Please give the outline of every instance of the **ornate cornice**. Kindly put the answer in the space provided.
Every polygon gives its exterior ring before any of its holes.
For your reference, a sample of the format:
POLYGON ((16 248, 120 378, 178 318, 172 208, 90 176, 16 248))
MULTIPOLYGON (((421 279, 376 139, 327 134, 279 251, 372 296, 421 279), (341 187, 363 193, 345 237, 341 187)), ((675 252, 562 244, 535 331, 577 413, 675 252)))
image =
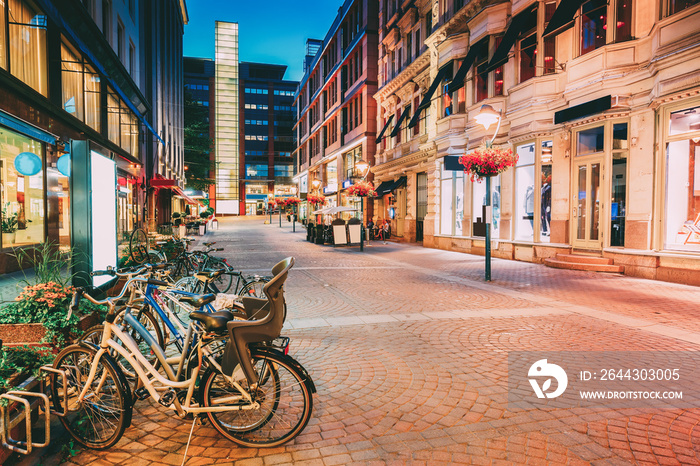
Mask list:
POLYGON ((424 67, 429 69, 430 61, 429 51, 426 51, 418 57, 407 67, 393 79, 376 92, 373 97, 378 100, 381 101, 411 80, 414 76, 420 74, 420 73, 424 67))

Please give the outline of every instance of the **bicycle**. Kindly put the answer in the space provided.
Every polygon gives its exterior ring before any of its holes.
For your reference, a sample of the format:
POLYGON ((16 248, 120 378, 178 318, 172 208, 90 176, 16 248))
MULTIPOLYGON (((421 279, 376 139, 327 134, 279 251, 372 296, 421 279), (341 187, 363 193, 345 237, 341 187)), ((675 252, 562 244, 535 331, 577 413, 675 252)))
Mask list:
POLYGON ((217 242, 206 242, 202 244, 208 249, 201 251, 193 251, 192 255, 197 268, 192 277, 184 277, 176 282, 176 286, 181 289, 197 293, 207 292, 220 293, 226 293, 231 290, 233 283, 233 277, 236 277, 236 282, 233 288, 233 294, 240 295, 262 297, 262 289, 271 277, 258 275, 246 275, 241 271, 237 271, 228 263, 227 259, 210 256, 209 253, 215 251, 223 251, 223 248, 211 248, 217 242), (211 269, 222 272, 215 277, 209 277, 201 275, 211 269))
MULTIPOLYGON (((273 279, 266 284, 264 291, 267 299, 245 298, 243 304, 252 311, 267 306, 267 316, 257 321, 235 321, 198 311, 192 312, 188 335, 198 329, 201 335, 195 346, 197 361, 207 360, 207 368, 200 380, 201 363, 194 367, 191 376, 181 381, 168 363, 163 350, 155 344, 153 348, 166 373, 165 377, 141 354, 135 341, 115 324, 115 302, 124 297, 127 287, 116 297, 99 302, 78 288, 72 299, 70 311, 75 311, 82 296, 94 303, 110 305, 99 347, 85 342, 70 346, 61 351, 52 366, 67 373, 65 385, 58 377, 52 376, 52 397, 58 409, 62 395, 68 398, 69 414, 60 419, 66 429, 76 441, 89 448, 106 449, 117 443, 132 419, 133 400, 123 373, 110 354, 110 350, 115 351, 133 367, 148 394, 165 407, 174 411, 180 416, 206 414, 213 426, 228 439, 247 447, 273 447, 291 440, 305 428, 311 416, 315 386, 303 367, 282 350, 255 344, 276 339, 283 325, 283 285, 294 262, 293 258, 288 258, 273 267, 273 279), (219 339, 228 337, 221 363, 203 351, 203 342, 208 338, 219 339), (200 381, 195 401, 195 386, 200 381)), ((146 339, 148 332, 127 310, 123 319, 146 339)), ((188 346, 184 346, 179 362, 178 374, 187 358, 188 346)), ((135 276, 130 281, 149 281, 135 276)))
POLYGON ((129 242, 129 251, 133 261, 138 264, 143 264, 147 262, 154 263, 159 263, 165 261, 165 257, 160 253, 158 251, 150 250, 148 236, 144 230, 140 228, 136 228, 131 234, 129 242))

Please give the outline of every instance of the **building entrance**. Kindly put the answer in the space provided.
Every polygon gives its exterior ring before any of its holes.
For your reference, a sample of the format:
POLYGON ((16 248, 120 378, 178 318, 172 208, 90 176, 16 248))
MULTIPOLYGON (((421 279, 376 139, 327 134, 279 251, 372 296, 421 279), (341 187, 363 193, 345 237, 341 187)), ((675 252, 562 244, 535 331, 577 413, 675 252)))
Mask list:
POLYGON ((603 197, 601 191, 601 182, 603 166, 603 158, 590 158, 585 161, 576 161, 574 165, 573 183, 574 189, 572 200, 572 229, 573 247, 589 249, 602 249, 602 237, 600 226, 601 212, 603 208, 603 197))

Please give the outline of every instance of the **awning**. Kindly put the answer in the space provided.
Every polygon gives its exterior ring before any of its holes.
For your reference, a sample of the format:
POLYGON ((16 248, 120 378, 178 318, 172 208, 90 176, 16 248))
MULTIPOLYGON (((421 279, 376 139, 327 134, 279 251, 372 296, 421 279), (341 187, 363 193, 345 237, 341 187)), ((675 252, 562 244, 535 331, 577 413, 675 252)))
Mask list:
POLYGON ((377 196, 381 197, 386 194, 406 185, 407 181, 407 177, 403 176, 396 180, 392 180, 383 182, 375 191, 377 192, 377 196))
POLYGON ((427 92, 424 96, 415 113, 409 123, 408 128, 412 128, 419 122, 420 116, 421 111, 429 107, 432 99, 432 97, 443 78, 444 74, 448 71, 448 67, 444 67, 439 70, 435 78, 427 92))
POLYGON ((377 196, 382 196, 387 193, 390 192, 390 188, 394 183, 393 179, 389 181, 386 181, 381 183, 375 190, 377 194, 377 196))
POLYGON ((381 141, 385 133, 392 121, 394 117, 394 114, 391 114, 385 125, 379 134, 376 139, 376 142, 378 145, 381 141))
POLYGON ((173 191, 177 195, 183 198, 188 204, 193 205, 198 205, 198 202, 193 199, 184 193, 184 191, 177 185, 176 180, 172 179, 167 179, 160 177, 158 178, 150 179, 150 187, 157 189, 169 189, 173 191))
POLYGON ((556 35, 566 30, 574 25, 574 17, 577 11, 586 0, 564 0, 566 1, 561 1, 544 31, 542 37, 545 38, 552 35, 556 35))
POLYGON ((401 114, 394 127, 391 133, 390 132, 390 137, 394 137, 399 133, 401 124, 407 117, 410 112, 411 107, 409 103, 401 114))
POLYGON ((32 138, 46 143, 55 146, 57 137, 56 136, 22 120, 0 110, 0 124, 1 124, 32 138))
POLYGON ((455 76, 448 86, 448 92, 452 93, 463 87, 466 76, 469 70, 472 66, 478 52, 479 47, 472 46, 469 50, 455 76))
POLYGON ((508 54, 516 41, 522 33, 529 31, 537 26, 537 3, 536 3, 513 18, 500 43, 489 63, 485 72, 490 72, 503 65, 508 61, 508 54))
POLYGON ((465 168, 459 161, 460 156, 446 156, 443 158, 445 170, 450 171, 464 171, 465 168))

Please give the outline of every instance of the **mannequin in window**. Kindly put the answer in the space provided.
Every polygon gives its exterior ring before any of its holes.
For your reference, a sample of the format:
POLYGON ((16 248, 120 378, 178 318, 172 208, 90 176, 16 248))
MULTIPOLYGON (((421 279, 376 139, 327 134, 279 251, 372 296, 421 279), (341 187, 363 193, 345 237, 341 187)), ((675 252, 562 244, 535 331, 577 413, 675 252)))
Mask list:
POLYGON ((549 227, 551 219, 551 175, 546 177, 542 186, 541 191, 541 231, 542 235, 546 236, 550 236, 550 229, 549 227))
POLYGON ((525 214, 523 218, 528 219, 532 227, 534 223, 534 186, 530 185, 532 186, 528 186, 525 194, 524 205, 524 210, 525 214))

